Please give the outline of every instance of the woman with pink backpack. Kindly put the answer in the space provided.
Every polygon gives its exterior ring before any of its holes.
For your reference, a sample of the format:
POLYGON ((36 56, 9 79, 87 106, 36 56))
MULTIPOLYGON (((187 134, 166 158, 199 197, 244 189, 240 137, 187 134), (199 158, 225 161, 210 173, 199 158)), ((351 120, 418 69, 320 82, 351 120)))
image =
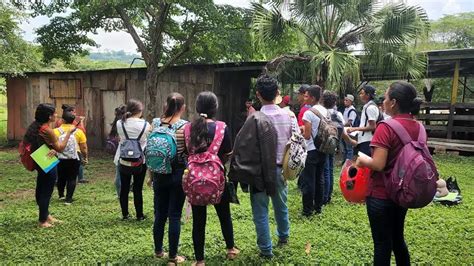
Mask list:
POLYGON ((374 265, 390 265, 391 253, 394 253, 397 265, 410 265, 410 257, 404 237, 404 223, 408 208, 420 208, 430 203, 436 192, 436 182, 438 174, 426 145, 426 130, 414 117, 419 113, 422 100, 418 98, 415 87, 410 83, 399 81, 391 84, 385 94, 385 99, 383 103, 386 112, 392 119, 379 123, 376 129, 370 145, 372 149, 372 157, 364 156, 359 156, 356 163, 359 166, 365 166, 373 170, 369 183, 366 200, 367 211, 374 244, 374 265), (405 167, 407 159, 410 166, 405 167), (415 161, 409 156, 414 156, 415 161))
POLYGON ((224 164, 232 152, 232 145, 230 133, 224 122, 216 121, 215 117, 218 107, 218 100, 216 95, 210 91, 200 92, 195 101, 196 111, 199 116, 192 123, 185 126, 184 132, 188 157, 188 165, 183 178, 183 188, 192 206, 193 229, 192 234, 196 263, 196 265, 205 265, 204 256, 205 233, 207 210, 207 205, 214 205, 220 222, 223 236, 226 243, 227 259, 234 259, 241 251, 235 247, 233 228, 230 209, 230 204, 229 193, 224 191, 225 183, 225 175, 224 164))

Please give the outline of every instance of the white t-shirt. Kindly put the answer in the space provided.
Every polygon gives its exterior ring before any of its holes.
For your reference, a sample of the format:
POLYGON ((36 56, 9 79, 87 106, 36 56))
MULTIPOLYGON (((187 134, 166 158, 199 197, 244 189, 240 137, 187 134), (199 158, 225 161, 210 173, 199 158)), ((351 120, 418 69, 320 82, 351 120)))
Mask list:
POLYGON ((338 119, 338 120, 342 121, 343 125, 347 122, 346 121, 342 113, 334 109, 328 109, 328 111, 329 115, 333 115, 331 114, 336 113, 336 115, 338 119))
MULTIPOLYGON (((144 151, 146 146, 146 141, 151 129, 151 125, 147 122, 143 119, 137 118, 128 118, 124 124, 124 126, 130 139, 137 139, 142 130, 145 122, 147 124, 144 132, 140 140, 142 151, 144 151)), ((120 138, 119 146, 117 149, 114 159, 114 163, 118 166, 120 155, 120 145, 126 138, 122 126, 122 120, 117 120, 117 132, 120 138)))
MULTIPOLYGON (((317 150, 316 149, 313 140, 317 135, 319 127, 320 119, 317 115, 314 114, 311 110, 307 110, 303 115, 302 121, 303 120, 304 121, 310 122, 312 130, 310 139, 306 140, 307 151, 317 150)), ((319 111, 322 115, 328 118, 329 118, 329 113, 327 109, 322 106, 318 104, 312 107, 319 111)))
MULTIPOLYGON (((352 122, 353 123, 354 122, 357 116, 356 110, 354 106, 352 105, 349 107, 347 107, 345 108, 343 116, 345 123, 349 121, 350 119, 352 122), (355 111, 350 111, 353 110, 355 111)), ((353 126, 352 123, 351 126, 353 126)))
MULTIPOLYGON (((372 121, 376 122, 379 115, 379 110, 376 104, 371 99, 371 101, 364 105, 361 115, 361 123, 359 127, 364 127, 368 126, 368 122, 365 121, 372 121), (367 118, 366 116, 367 113, 367 118)), ((367 131, 363 132, 358 133, 358 144, 370 141, 372 140, 373 134, 371 131, 367 131)))

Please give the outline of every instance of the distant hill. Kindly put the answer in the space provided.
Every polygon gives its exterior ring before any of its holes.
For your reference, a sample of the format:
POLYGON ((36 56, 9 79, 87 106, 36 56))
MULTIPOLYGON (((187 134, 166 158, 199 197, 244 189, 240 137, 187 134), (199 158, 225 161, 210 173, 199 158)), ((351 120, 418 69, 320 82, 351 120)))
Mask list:
MULTIPOLYGON (((128 53, 122 50, 120 51, 116 51, 98 52, 94 52, 90 51, 88 56, 91 60, 98 61, 117 61, 125 63, 130 64, 134 58, 141 58, 141 56, 137 54, 128 53)), ((135 64, 142 62, 143 61, 139 61, 135 60, 135 64)))

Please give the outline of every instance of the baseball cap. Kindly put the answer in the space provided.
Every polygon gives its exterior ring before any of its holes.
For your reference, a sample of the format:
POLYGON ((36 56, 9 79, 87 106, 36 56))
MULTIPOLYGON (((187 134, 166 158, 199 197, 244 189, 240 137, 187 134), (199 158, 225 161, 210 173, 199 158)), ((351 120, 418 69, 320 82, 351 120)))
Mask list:
POLYGON ((351 100, 349 101, 354 102, 354 98, 355 99, 353 95, 349 94, 347 94, 345 98, 346 99, 351 100))
POLYGON ((283 97, 282 102, 286 105, 288 105, 290 102, 290 97, 291 96, 287 95, 283 97))
POLYGON ((294 93, 303 94, 304 94, 307 88, 308 87, 310 86, 306 84, 301 85, 297 90, 296 88, 294 91, 294 93))
POLYGON ((361 89, 364 90, 366 94, 371 95, 373 97, 375 97, 376 93, 376 88, 370 85, 366 85, 361 89))

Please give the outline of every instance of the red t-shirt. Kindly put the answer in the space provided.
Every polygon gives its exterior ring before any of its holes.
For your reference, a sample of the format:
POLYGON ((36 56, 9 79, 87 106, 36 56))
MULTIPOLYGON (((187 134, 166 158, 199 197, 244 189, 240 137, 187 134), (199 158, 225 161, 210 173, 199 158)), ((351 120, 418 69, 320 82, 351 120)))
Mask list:
POLYGON ((298 114, 297 123, 298 121, 298 126, 304 126, 303 115, 307 110, 311 108, 311 105, 307 105, 305 104, 300 110, 298 114))
MULTIPOLYGON (((388 196, 385 190, 384 180, 384 173, 388 173, 392 170, 398 155, 403 147, 403 145, 400 139, 394 131, 387 125, 381 122, 377 127, 370 145, 374 148, 375 147, 383 148, 388 150, 387 164, 386 165, 383 172, 373 172, 371 177, 369 180, 369 185, 367 195, 375 198, 384 199, 388 199, 388 196)), ((393 117, 390 119, 395 119, 402 124, 402 125, 413 139, 417 139, 419 132, 419 124, 411 114, 401 114, 393 117)))

